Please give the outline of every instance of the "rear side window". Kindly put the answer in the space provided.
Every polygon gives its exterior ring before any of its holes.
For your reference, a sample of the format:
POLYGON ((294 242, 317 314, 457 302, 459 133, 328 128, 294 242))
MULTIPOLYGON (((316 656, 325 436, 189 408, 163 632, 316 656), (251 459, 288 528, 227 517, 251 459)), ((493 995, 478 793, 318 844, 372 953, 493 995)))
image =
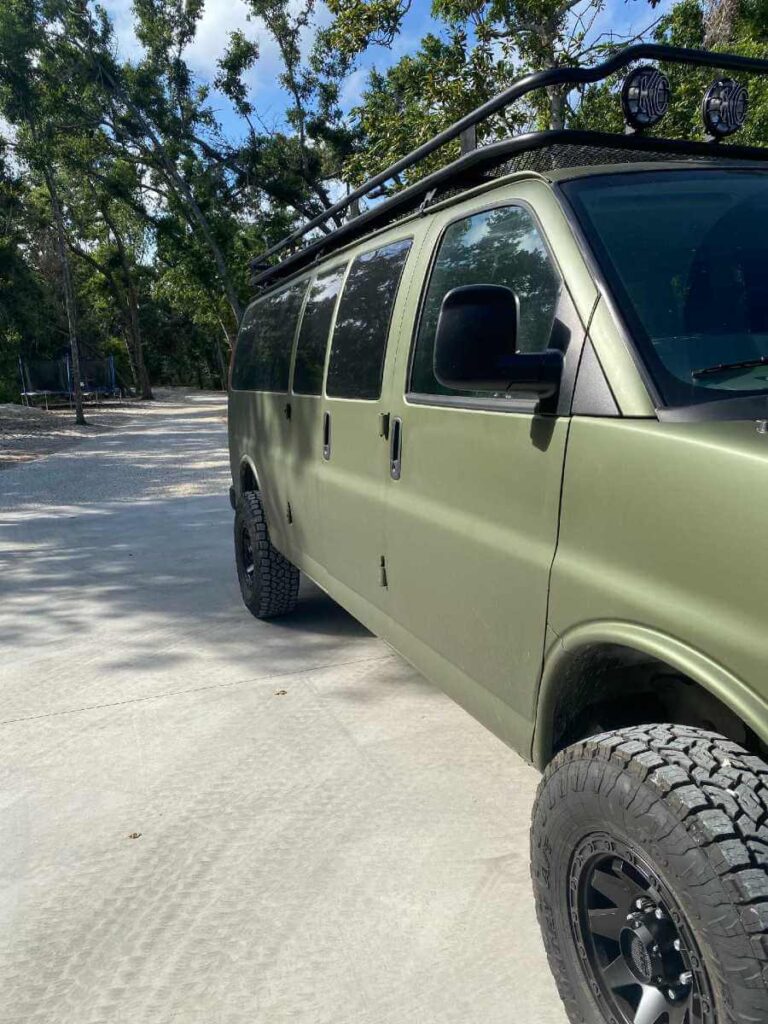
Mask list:
MULTIPOLYGON (((488 284, 507 286, 515 292, 519 301, 520 317, 517 349, 522 352, 539 352, 547 348, 550 341, 561 283, 535 220, 526 208, 518 206, 507 206, 481 212, 451 224, 442 237, 424 298, 413 357, 410 386, 412 392, 427 394, 469 394, 446 388, 437 382, 433 369, 435 335, 442 300, 450 290, 461 285, 488 284)), ((489 392, 473 392, 475 396, 489 392)))
POLYGON ((352 263, 340 301, 333 336, 326 389, 328 396, 372 400, 380 397, 387 338, 398 286, 411 244, 409 239, 396 242, 360 256, 352 263))
POLYGON ((332 318, 346 267, 342 266, 318 276, 313 283, 305 307, 298 339, 294 367, 293 390, 296 394, 321 395, 326 351, 332 318))
POLYGON ((301 305, 307 284, 305 280, 255 302, 246 310, 237 343, 232 378, 233 390, 245 390, 287 392, 288 387, 291 351, 301 305))

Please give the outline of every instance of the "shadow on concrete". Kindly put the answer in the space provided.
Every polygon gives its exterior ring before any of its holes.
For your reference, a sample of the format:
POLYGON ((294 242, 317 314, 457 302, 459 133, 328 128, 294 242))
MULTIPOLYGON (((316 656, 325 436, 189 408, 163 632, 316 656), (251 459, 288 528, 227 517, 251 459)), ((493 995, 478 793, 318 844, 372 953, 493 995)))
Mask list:
POLYGON ((310 581, 303 579, 298 607, 291 616, 263 623, 253 618, 242 604, 234 566, 225 425, 204 408, 141 423, 111 437, 107 448, 96 438, 73 450, 2 474, 13 486, 0 495, 0 719, 153 694, 174 688, 220 685, 392 657, 386 647, 310 581))

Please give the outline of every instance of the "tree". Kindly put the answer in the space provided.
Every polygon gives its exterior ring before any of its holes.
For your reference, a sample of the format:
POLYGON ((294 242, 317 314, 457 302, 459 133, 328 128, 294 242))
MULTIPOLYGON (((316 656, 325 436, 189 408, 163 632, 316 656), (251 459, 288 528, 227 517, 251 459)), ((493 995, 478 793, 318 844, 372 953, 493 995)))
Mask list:
MULTIPOLYGON (((229 98, 240 122, 228 138, 209 97, 209 86, 198 82, 187 59, 198 28, 204 0, 134 0, 135 24, 145 49, 138 61, 119 61, 110 20, 93 0, 5 0, 0 7, 0 233, 0 395, 14 395, 18 357, 57 357, 66 338, 76 367, 79 354, 115 355, 121 375, 148 398, 152 381, 222 386, 242 311, 249 297, 249 260, 303 223, 327 212, 344 190, 382 169, 529 71, 554 64, 576 65, 595 61, 619 42, 603 30, 604 0, 432 0, 433 29, 387 70, 371 72, 363 98, 351 117, 343 115, 338 96, 364 54, 395 44, 412 0, 327 0, 331 21, 316 0, 244 0, 253 19, 250 29, 231 33, 213 84, 229 98), (286 109, 270 124, 251 93, 248 80, 269 38, 277 52, 286 109)), ((764 0, 679 0, 656 28, 656 38, 679 45, 708 46, 767 56, 768 10, 764 0)), ((482 142, 534 127, 585 124, 622 129, 615 83, 569 92, 557 89, 495 115, 478 130, 482 142)), ((673 101, 661 129, 665 134, 701 132, 699 99, 712 74, 671 66, 673 101)), ((749 126, 735 140, 762 142, 768 133, 768 88, 751 81, 749 126)), ((391 185, 399 188, 459 152, 456 141, 391 185)), ((329 231, 341 221, 337 214, 318 230, 329 231)), ((645 0, 636 0, 638 13, 650 10, 645 0)))
POLYGON ((65 0, 9 0, 0 9, 0 110, 17 131, 15 146, 18 157, 43 181, 49 197, 55 234, 61 286, 67 317, 74 390, 76 423, 85 424, 80 379, 77 310, 68 250, 65 214, 60 197, 58 147, 65 133, 80 129, 89 115, 88 104, 93 94, 88 74, 69 43, 70 11, 65 0))
MULTIPOLYGON (((98 180, 99 188, 86 178, 67 182, 68 204, 74 228, 69 237, 70 248, 80 259, 102 276, 113 298, 121 319, 132 375, 141 399, 152 399, 152 391, 144 360, 144 349, 139 317, 138 280, 141 274, 137 250, 144 241, 146 228, 133 209, 120 203, 115 178, 105 177, 98 180)), ((112 173, 119 172, 119 168, 113 168, 112 173)))
MULTIPOLYGON (((681 0, 660 21, 654 32, 655 41, 674 46, 723 50, 768 59, 768 9, 761 3, 742 0, 737 5, 730 0, 681 0)), ((704 138, 704 128, 701 118, 702 97, 716 75, 715 70, 668 64, 663 68, 670 81, 670 108, 664 119, 647 133, 676 138, 704 138)), ((618 77, 612 81, 589 87, 583 91, 580 107, 574 117, 574 126, 595 128, 612 131, 621 130, 622 118, 618 94, 621 82, 618 77)), ((768 82, 758 76, 741 76, 749 88, 749 108, 746 126, 730 140, 726 139, 720 144, 764 145, 768 134, 768 82)))
POLYGON ((252 17, 274 41, 281 61, 280 83, 286 93, 287 101, 282 127, 269 128, 261 122, 261 130, 257 130, 255 111, 248 97, 245 76, 259 58, 260 48, 257 39, 249 39, 240 31, 232 33, 227 51, 222 55, 215 83, 230 99, 246 126, 243 142, 229 151, 230 165, 238 170, 238 184, 259 191, 278 209, 291 207, 309 221, 333 205, 329 188, 339 179, 344 162, 352 150, 352 135, 342 116, 338 101, 340 83, 345 73, 329 63, 325 67, 317 55, 306 61, 302 55, 302 40, 316 30, 314 0, 298 4, 282 0, 247 0, 252 17))
POLYGON ((183 56, 184 49, 194 36, 204 0, 135 0, 134 7, 138 34, 146 49, 146 58, 135 68, 118 68, 98 44, 98 38, 85 0, 81 0, 81 23, 85 31, 85 50, 105 85, 110 98, 110 128, 124 148, 131 149, 133 159, 143 162, 174 192, 185 217, 202 236, 214 261, 221 286, 229 304, 236 330, 242 315, 242 305, 216 231, 188 179, 184 164, 198 161, 193 144, 203 144, 198 134, 202 126, 211 126, 211 114, 205 107, 206 90, 197 88, 183 56))
POLYGON ((9 166, 4 148, 0 145, 0 401, 10 401, 18 391, 19 359, 22 353, 22 344, 25 339, 35 339, 42 350, 37 354, 48 355, 44 347, 50 344, 51 332, 50 325, 56 321, 56 296, 47 279, 37 271, 34 261, 46 248, 46 234, 36 217, 28 183, 9 166))
MULTIPOLYGON (((356 152, 344 170, 357 183, 399 158, 416 143, 427 139, 494 95, 524 73, 561 65, 576 66, 592 63, 613 43, 624 42, 602 28, 603 0, 432 0, 432 14, 443 31, 426 35, 415 54, 404 57, 384 74, 373 72, 362 102, 352 113, 360 134, 356 152)), ((411 5, 405 0, 328 0, 336 19, 321 37, 320 46, 335 57, 324 60, 348 71, 363 51, 372 45, 391 46, 411 5)), ((544 96, 538 95, 490 121, 481 131, 481 138, 499 137, 526 125, 553 129, 562 128, 573 111, 566 86, 550 86, 544 96)), ((414 178, 457 152, 455 146, 410 174, 414 178)))

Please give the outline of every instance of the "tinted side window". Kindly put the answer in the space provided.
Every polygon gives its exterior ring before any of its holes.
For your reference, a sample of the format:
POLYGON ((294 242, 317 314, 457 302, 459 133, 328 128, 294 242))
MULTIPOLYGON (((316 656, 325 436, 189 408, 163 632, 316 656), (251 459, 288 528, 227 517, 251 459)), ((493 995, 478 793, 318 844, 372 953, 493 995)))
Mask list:
POLYGON ((340 301, 333 337, 326 389, 329 396, 363 399, 377 399, 380 393, 386 346, 392 312, 399 282, 412 240, 402 240, 360 256, 352 263, 340 301))
POLYGON ((331 322, 344 273, 345 265, 318 276, 313 283, 304 311, 298 339, 294 368, 293 391, 299 394, 314 395, 321 395, 326 351, 331 322))
POLYGON ((432 394, 468 394, 443 387, 435 378, 433 370, 434 341, 441 303, 446 293, 458 285, 489 284, 508 286, 518 295, 520 311, 518 350, 524 352, 541 351, 548 347, 560 288, 560 278, 553 265, 538 228, 531 214, 522 207, 508 206, 475 214, 449 226, 442 238, 424 299, 413 357, 410 386, 413 392, 432 394))
POLYGON ((300 309, 307 282, 303 281, 257 301, 246 310, 237 343, 231 386, 236 390, 287 391, 289 375, 291 350, 300 309))

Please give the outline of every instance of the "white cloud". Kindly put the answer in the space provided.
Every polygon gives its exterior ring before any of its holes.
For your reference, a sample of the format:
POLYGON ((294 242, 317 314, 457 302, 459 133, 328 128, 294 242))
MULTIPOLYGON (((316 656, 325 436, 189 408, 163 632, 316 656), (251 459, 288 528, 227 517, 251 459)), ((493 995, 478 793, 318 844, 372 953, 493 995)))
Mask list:
POLYGON ((198 26, 196 36, 186 53, 187 58, 194 69, 206 79, 210 79, 216 74, 216 64, 226 47, 230 33, 239 29, 250 37, 254 36, 255 23, 247 21, 248 8, 242 0, 207 0, 198 26))
MULTIPOLYGON (((261 19, 249 18, 249 7, 245 0, 206 0, 194 40, 187 49, 186 56, 194 70, 205 80, 210 81, 216 73, 217 62, 226 48, 230 34, 240 29, 248 38, 258 40, 260 54, 259 63, 261 73, 259 77, 273 80, 279 62, 277 45, 267 31, 261 19)), ((132 0, 103 0, 105 8, 113 20, 120 56, 130 58, 140 54, 141 48, 133 27, 132 0)), ((314 24, 319 26, 327 23, 330 16, 324 3, 320 3, 315 13, 314 24)), ((313 41, 313 31, 307 31, 302 40, 302 55, 307 56, 313 41)), ((292 0, 288 10, 299 11, 304 5, 303 0, 292 0)))
POLYGON ((140 56, 142 48, 136 36, 133 25, 132 0, 106 0, 104 6, 113 22, 119 55, 125 59, 133 59, 140 56))
MULTIPOLYGON (((245 0, 206 0, 194 40, 187 49, 185 55, 192 69, 202 82, 211 83, 217 72, 217 64, 228 44, 230 33, 239 29, 250 39, 258 42, 259 58, 246 80, 251 99, 259 109, 260 116, 269 124, 281 122, 285 101, 281 99, 278 78, 281 68, 278 46, 261 21, 255 17, 249 18, 249 6, 245 0)), ((136 36, 133 26, 132 0, 103 0, 105 8, 113 20, 119 55, 125 59, 135 59, 141 56, 142 48, 136 36)), ((317 27, 329 23, 330 15, 324 3, 318 3, 313 23, 317 27)), ((308 56, 314 40, 314 30, 307 30, 301 41, 302 56, 308 56)), ((214 90, 212 97, 213 106, 228 108, 228 101, 214 90)), ((292 0, 289 8, 294 14, 304 7, 305 0, 292 0)))

